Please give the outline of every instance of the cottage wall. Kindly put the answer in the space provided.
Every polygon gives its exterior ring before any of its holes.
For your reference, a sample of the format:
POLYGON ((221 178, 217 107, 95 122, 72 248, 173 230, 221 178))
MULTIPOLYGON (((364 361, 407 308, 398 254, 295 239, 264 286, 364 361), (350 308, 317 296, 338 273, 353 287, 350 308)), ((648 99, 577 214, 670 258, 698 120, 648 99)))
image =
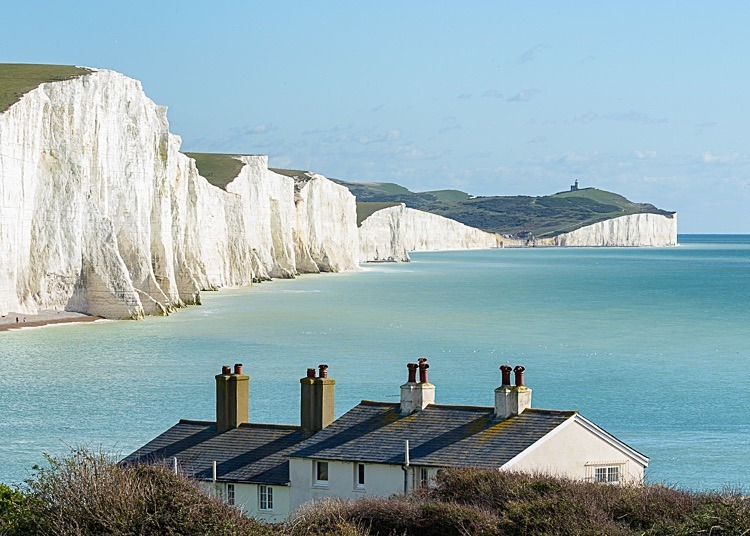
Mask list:
MULTIPOLYGON (((364 497, 387 496, 404 491, 404 474, 400 465, 365 463, 365 484, 364 489, 358 489, 356 483, 356 473, 357 463, 350 462, 328 461, 329 466, 329 478, 327 486, 317 486, 314 482, 314 460, 291 458, 290 463, 290 503, 292 510, 308 501, 333 496, 351 500, 359 499, 364 497)), ((410 467, 408 475, 409 490, 415 485, 419 486, 418 468, 410 467)), ((434 478, 437 469, 429 467, 428 472, 429 478, 434 478)))
POLYGON ((616 466, 620 467, 620 480, 626 483, 643 483, 645 467, 641 462, 625 453, 600 437, 577 420, 575 419, 555 430, 502 468, 508 470, 541 473, 581 480, 594 481, 595 467, 607 467, 616 466))
MULTIPOLYGON (((235 495, 234 506, 241 510, 245 516, 252 517, 267 522, 281 522, 290 514, 290 486, 276 485, 270 486, 273 490, 273 510, 259 510, 259 484, 235 483, 235 495)), ((202 482, 203 486, 211 493, 226 501, 228 500, 227 483, 219 482, 215 484, 211 482, 202 482)))

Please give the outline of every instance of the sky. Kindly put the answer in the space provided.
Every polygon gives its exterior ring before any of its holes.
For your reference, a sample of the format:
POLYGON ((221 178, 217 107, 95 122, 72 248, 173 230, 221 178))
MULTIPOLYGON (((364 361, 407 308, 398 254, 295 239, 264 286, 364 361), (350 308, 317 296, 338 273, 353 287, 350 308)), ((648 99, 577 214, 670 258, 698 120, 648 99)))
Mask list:
POLYGON ((476 195, 544 195, 567 189, 573 180, 678 212, 680 233, 750 233, 750 138, 747 134, 749 112, 750 3, 670 1, 364 2, 218 1, 40 2, 31 0, 3 6, 0 62, 69 64, 112 69, 140 80, 147 95, 158 104, 167 106, 171 131, 181 136, 186 151, 268 154, 270 166, 310 170, 344 180, 397 182, 415 191, 454 188, 476 195))

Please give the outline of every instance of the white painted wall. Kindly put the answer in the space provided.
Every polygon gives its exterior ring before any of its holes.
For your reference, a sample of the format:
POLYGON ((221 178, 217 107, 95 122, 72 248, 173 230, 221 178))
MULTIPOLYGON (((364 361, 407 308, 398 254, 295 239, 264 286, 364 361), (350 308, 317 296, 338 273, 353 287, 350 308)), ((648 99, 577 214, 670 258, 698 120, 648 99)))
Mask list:
POLYGON ((542 473, 582 480, 591 480, 593 476, 593 467, 598 466, 621 465, 621 479, 628 483, 643 483, 645 465, 599 437, 575 419, 561 426, 503 467, 506 470, 542 473))
MULTIPOLYGON (((235 483, 235 502, 234 506, 240 509, 245 516, 251 517, 268 522, 281 522, 287 517, 290 511, 290 490, 289 486, 273 485, 273 510, 259 510, 259 485, 255 484, 249 484, 235 483)), ((227 499, 227 483, 219 482, 215 485, 211 482, 201 482, 208 492, 216 495, 226 501, 227 499)))
MULTIPOLYGON (((364 489, 358 489, 356 485, 356 463, 327 460, 329 467, 329 475, 328 486, 315 486, 313 478, 314 464, 313 460, 293 458, 290 461, 290 505, 293 510, 305 502, 326 497, 338 497, 351 500, 356 500, 364 497, 387 496, 404 491, 404 474, 400 465, 369 463, 365 464, 365 484, 364 489)), ((418 468, 411 466, 408 472, 408 485, 410 490, 419 483, 418 468)), ((438 468, 428 468, 429 478, 434 478, 438 468)))

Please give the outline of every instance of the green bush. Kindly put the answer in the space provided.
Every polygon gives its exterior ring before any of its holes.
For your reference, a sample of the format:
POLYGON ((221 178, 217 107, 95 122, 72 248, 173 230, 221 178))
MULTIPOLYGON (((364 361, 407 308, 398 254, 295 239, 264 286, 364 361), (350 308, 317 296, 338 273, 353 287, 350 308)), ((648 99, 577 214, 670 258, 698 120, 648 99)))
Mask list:
POLYGON ((7 535, 23 534, 26 530, 29 514, 29 500, 27 496, 20 491, 0 483, 0 534, 7 535))

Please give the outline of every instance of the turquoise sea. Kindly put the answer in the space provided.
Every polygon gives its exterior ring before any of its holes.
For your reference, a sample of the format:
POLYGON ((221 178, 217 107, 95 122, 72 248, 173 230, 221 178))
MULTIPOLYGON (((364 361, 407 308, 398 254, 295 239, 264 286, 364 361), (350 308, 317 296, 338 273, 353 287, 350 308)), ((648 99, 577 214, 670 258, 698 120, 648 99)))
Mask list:
POLYGON ((81 444, 127 454, 182 418, 213 419, 214 379, 222 364, 243 363, 251 376, 251 419, 258 422, 297 423, 299 411, 299 381, 307 368, 326 362, 337 383, 337 415, 363 399, 397 401, 400 384, 406 380, 406 363, 424 355, 431 361, 430 376, 440 403, 492 405, 501 363, 524 364, 535 407, 577 410, 652 459, 646 479, 696 489, 750 486, 750 236, 681 235, 679 247, 662 249, 521 249, 413 254, 413 263, 368 265, 360 272, 311 276, 202 295, 204 306, 187 308, 167 318, 150 318, 141 322, 110 322, 57 326, 0 333, 0 482, 20 482, 42 458, 42 452, 61 453, 81 444))

